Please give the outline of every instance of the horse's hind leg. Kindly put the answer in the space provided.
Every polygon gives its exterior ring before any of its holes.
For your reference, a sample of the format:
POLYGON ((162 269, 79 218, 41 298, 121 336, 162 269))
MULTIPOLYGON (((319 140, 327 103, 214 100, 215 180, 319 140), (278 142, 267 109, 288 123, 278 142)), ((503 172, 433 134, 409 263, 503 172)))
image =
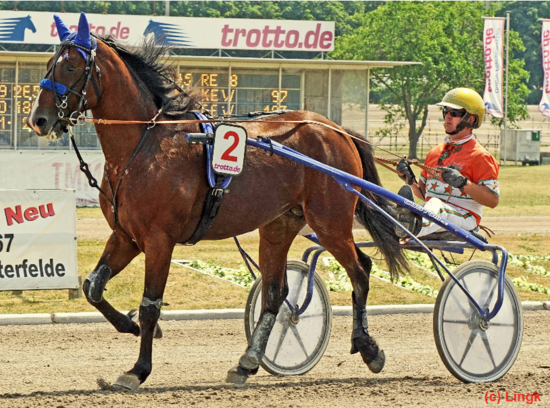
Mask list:
POLYGON ((286 214, 260 229, 260 249, 259 258, 262 277, 262 311, 258 323, 253 332, 249 346, 240 359, 239 364, 231 369, 228 373, 226 381, 235 384, 244 384, 249 376, 257 373, 266 348, 269 337, 275 323, 278 312, 288 293, 288 285, 286 279, 286 264, 288 251, 294 239, 305 223, 302 218, 291 214, 286 214))
POLYGON ((94 271, 90 273, 84 282, 83 287, 83 291, 89 303, 98 309, 109 322, 121 333, 131 333, 139 337, 140 331, 139 327, 132 319, 133 313, 126 315, 119 312, 103 298, 103 292, 108 281, 114 277, 128 265, 140 252, 136 245, 121 234, 113 235, 109 239, 102 255, 94 271))
MULTIPOLYGON (((316 233, 321 243, 345 269, 351 281, 353 289, 352 297, 353 307, 353 329, 351 341, 351 354, 360 352, 364 361, 372 372, 377 373, 383 369, 385 362, 385 354, 368 332, 366 305, 369 289, 369 279, 373 261, 355 245, 352 234, 353 216, 353 211, 342 211, 347 207, 343 205, 336 213, 347 215, 335 216, 321 213, 326 207, 322 209, 309 207, 305 214, 309 225, 316 233), (319 210, 314 213, 310 210, 319 210)), ((347 208, 354 208, 354 205, 347 208)))

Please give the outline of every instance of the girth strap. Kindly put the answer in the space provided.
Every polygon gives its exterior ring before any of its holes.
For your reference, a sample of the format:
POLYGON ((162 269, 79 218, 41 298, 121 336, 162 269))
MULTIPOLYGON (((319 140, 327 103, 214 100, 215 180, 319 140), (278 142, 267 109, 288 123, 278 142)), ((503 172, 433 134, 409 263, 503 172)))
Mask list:
MULTIPOLYGON (((201 217, 196 229, 190 239, 186 243, 186 245, 194 245, 206 236, 212 225, 220 207, 224 194, 224 188, 215 187, 210 189, 205 200, 201 217)), ((219 183, 221 187, 221 182, 219 183)))

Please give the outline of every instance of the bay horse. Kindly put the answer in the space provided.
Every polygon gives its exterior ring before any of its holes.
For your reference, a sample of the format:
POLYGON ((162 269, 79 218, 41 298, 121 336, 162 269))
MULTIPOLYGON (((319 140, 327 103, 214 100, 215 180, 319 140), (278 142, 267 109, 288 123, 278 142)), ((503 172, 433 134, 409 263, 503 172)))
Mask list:
MULTIPOLYGON (((88 276, 83 285, 85 296, 119 332, 142 336, 139 357, 133 368, 118 377, 113 386, 118 389, 137 389, 152 372, 152 342, 160 313, 174 246, 189 241, 198 224, 209 187, 206 176, 206 160, 204 146, 186 144, 185 132, 201 132, 191 111, 200 108, 197 98, 188 92, 180 93, 172 80, 175 71, 159 61, 164 51, 153 44, 146 44, 136 51, 128 51, 111 38, 98 38, 90 35, 86 17, 82 13, 76 35, 55 15, 61 42, 58 53, 48 62, 48 70, 27 123, 40 136, 56 140, 86 110, 90 110, 95 119, 113 119, 138 122, 107 125, 96 120, 95 127, 105 158, 105 167, 101 182, 100 207, 113 232, 95 269, 88 276), (139 324, 113 308, 102 295, 106 285, 142 251, 145 255, 145 278, 143 296, 139 309, 139 324), (152 120, 190 119, 183 123, 152 126, 152 120)), ((385 258, 393 276, 397 276, 407 265, 394 231, 381 214, 361 202, 329 176, 276 155, 269 156, 259 149, 248 146, 244 170, 232 182, 230 191, 224 198, 216 218, 204 239, 221 240, 259 229, 259 262, 262 275, 262 312, 248 347, 236 366, 229 370, 226 382, 242 383, 257 372, 279 309, 288 292, 286 277, 286 260, 291 243, 306 223, 312 228, 321 243, 347 271, 352 283, 353 324, 351 353, 359 353, 372 372, 381 372, 386 356, 368 331, 366 308, 372 262, 354 243, 352 229, 354 214, 369 231, 385 258)), ((250 136, 268 137, 325 164, 380 185, 370 148, 344 134, 342 128, 321 115, 305 110, 240 122, 250 136), (306 120, 319 122, 315 124, 289 122, 306 120)), ((391 206, 381 198, 362 190, 378 205, 391 211, 391 206)))

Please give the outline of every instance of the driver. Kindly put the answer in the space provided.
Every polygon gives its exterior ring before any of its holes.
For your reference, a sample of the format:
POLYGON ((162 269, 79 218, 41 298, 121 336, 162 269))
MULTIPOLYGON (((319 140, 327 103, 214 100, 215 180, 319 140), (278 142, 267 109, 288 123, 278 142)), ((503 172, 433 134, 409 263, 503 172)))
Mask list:
MULTIPOLYGON (((483 205, 494 209, 499 203, 498 163, 492 156, 474 137, 472 130, 479 128, 484 118, 485 110, 483 100, 477 92, 466 88, 457 88, 448 92, 438 106, 443 107, 444 128, 447 135, 444 142, 431 150, 426 157, 424 165, 428 167, 437 168, 441 171, 441 177, 430 174, 425 170, 421 170, 419 183, 415 183, 415 176, 408 162, 403 158, 399 163, 396 170, 404 176, 400 176, 407 184, 400 189, 398 194, 411 201, 415 201, 413 195, 424 200, 423 207, 460 228, 470 231, 476 228, 480 223, 483 205)), ((421 220, 417 215, 402 207, 396 207, 397 219, 412 233, 420 237, 444 230, 443 228, 425 218, 421 220)), ((396 234, 401 238, 409 237, 400 227, 396 226, 396 234)))

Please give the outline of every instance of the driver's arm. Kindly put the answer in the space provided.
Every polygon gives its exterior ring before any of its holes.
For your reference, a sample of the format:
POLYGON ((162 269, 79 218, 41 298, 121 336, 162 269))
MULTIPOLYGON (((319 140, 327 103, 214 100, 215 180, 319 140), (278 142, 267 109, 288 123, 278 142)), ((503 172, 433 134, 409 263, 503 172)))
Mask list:
POLYGON ((487 187, 483 185, 479 185, 468 181, 466 185, 462 190, 480 204, 491 208, 495 208, 499 203, 499 196, 493 192, 487 187))

